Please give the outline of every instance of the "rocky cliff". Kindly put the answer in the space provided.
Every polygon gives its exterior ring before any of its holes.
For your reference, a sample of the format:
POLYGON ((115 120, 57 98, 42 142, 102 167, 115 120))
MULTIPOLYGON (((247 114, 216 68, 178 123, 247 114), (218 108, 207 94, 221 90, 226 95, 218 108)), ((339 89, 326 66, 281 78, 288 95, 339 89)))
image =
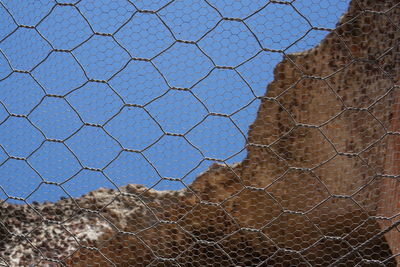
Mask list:
POLYGON ((77 199, 64 199, 55 203, 16 205, 3 203, 0 208, 0 264, 16 266, 278 266, 395 266, 400 260, 400 179, 399 138, 400 104, 399 86, 400 68, 400 6, 397 0, 353 0, 335 29, 316 48, 297 54, 286 54, 284 59, 274 70, 274 81, 270 84, 259 108, 256 120, 251 126, 248 135, 246 160, 234 165, 216 164, 200 176, 185 190, 160 192, 129 184, 117 190, 99 189, 77 199))

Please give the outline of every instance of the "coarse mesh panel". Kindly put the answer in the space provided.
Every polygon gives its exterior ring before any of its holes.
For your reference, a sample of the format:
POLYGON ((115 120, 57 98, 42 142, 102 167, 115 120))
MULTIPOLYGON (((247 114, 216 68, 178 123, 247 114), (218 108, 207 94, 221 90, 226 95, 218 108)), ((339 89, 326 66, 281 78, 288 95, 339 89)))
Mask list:
POLYGON ((396 0, 261 0, 26 0, 22 1, 0 0, 0 266, 341 266, 400 266, 400 3, 396 0))

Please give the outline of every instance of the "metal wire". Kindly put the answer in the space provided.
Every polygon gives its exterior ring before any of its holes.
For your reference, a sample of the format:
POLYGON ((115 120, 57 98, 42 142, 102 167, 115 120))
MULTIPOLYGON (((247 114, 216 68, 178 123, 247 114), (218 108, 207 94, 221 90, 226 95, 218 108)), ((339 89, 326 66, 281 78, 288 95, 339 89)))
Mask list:
MULTIPOLYGON (((83 256, 81 264, 74 254, 84 249, 104 260, 99 266, 132 266, 116 262, 118 256, 106 251, 110 239, 118 239, 122 250, 136 243, 131 252, 149 250, 153 258, 140 266, 317 266, 360 265, 364 262, 392 266, 397 255, 376 256, 381 252, 364 250, 391 232, 399 231, 398 212, 389 216, 373 215, 364 202, 375 196, 362 196, 366 189, 385 179, 399 183, 399 174, 387 174, 363 155, 378 148, 383 141, 400 134, 383 120, 375 108, 400 89, 398 83, 378 61, 397 47, 393 46, 382 52, 380 58, 358 58, 356 49, 346 42, 335 27, 318 23, 322 16, 334 16, 336 5, 348 5, 348 1, 328 1, 331 6, 327 7, 321 1, 246 1, 240 2, 202 0, 196 1, 92 1, 37 1, 34 15, 29 15, 28 1, 19 9, 9 1, 0 1, 4 28, 0 30, 0 173, 0 195, 3 206, 22 204, 36 216, 35 225, 18 233, 9 228, 8 215, 0 215, 0 244, 4 251, 0 253, 0 266, 12 266, 32 261, 29 266, 65 266, 70 257, 77 266, 88 264, 83 256), (315 32, 321 35, 337 34, 346 49, 353 51, 333 73, 319 75, 308 71, 291 57, 294 52, 315 46, 307 43, 315 32), (389 84, 377 84, 379 93, 360 103, 351 103, 343 88, 336 88, 332 81, 355 64, 373 65, 377 76, 386 78, 389 84), (160 216, 170 203, 153 203, 148 189, 133 193, 118 189, 131 182, 129 172, 147 174, 153 178, 141 177, 149 188, 190 192, 198 202, 191 206, 175 206, 186 214, 176 219, 160 216), (231 194, 228 182, 226 194, 216 201, 211 194, 205 197, 189 185, 201 171, 205 171, 213 163, 218 163, 230 171, 240 189, 231 194), (248 182, 232 163, 245 159, 247 150, 261 150, 277 161, 274 176, 264 184, 248 182), (119 197, 135 198, 135 203, 147 210, 153 221, 144 223, 138 219, 136 228, 123 227, 103 212, 119 201, 119 197), (249 138, 248 129, 260 105, 268 105, 283 113, 278 136, 249 138), (343 221, 347 226, 345 234, 334 236, 320 225, 326 214, 318 210, 331 201, 349 201, 344 207, 361 213, 343 221), (61 257, 47 252, 30 239, 44 225, 62 230, 75 250, 61 257), (69 223, 82 215, 87 213, 108 225, 101 229, 114 230, 112 235, 98 243, 85 243, 70 228, 69 223), (336 131, 345 120, 372 120, 373 130, 361 127, 353 130, 355 134, 375 132, 371 142, 351 150, 336 131), (94 180, 103 182, 94 185, 112 187, 118 194, 107 199, 101 210, 82 207, 83 202, 73 200, 94 180), (306 103, 308 92, 294 92, 294 88, 304 88, 309 80, 331 96, 315 112, 321 119, 311 120, 312 114, 303 115, 302 103, 293 103, 293 94, 306 103), (330 148, 330 154, 321 156, 318 151, 309 151, 310 157, 303 166, 284 149, 293 136, 307 136, 307 130, 322 140, 306 140, 298 150, 309 150, 308 144, 314 142, 330 148), (272 78, 272 69, 282 58, 300 77, 272 95, 264 92, 272 78), (340 169, 351 161, 362 167, 345 174, 349 176, 360 176, 350 190, 332 187, 323 168, 340 169), (36 206, 48 196, 67 199, 70 207, 79 207, 59 221, 36 206), (18 263, 11 261, 7 252, 22 244, 36 253, 38 259, 23 259, 18 263), (190 226, 195 219, 208 221, 201 216, 207 213, 228 230, 220 233, 210 225, 208 230, 190 226), (375 220, 392 221, 370 234, 359 234, 360 241, 350 238, 360 228, 375 220), (294 36, 279 29, 268 28, 268 17, 274 15, 278 22, 293 27, 299 24, 299 33, 294 36), (176 247, 168 247, 162 237, 168 231, 173 234, 180 233, 176 247), (332 249, 331 260, 311 253, 323 246, 332 249), (30 180, 18 181, 18 176, 38 177, 29 190, 25 189, 30 180), (236 211, 229 206, 240 197, 244 199, 242 210, 236 211), (276 214, 265 214, 265 207, 256 205, 264 201, 274 207, 276 214), (321 15, 305 12, 310 5, 320 7, 321 15), (239 243, 237 251, 226 250, 226 243, 239 243), (45 186, 57 188, 58 192, 46 195, 45 186), (146 231, 159 233, 160 241, 149 241, 153 236, 146 231), (296 234, 303 228, 312 229, 309 235, 296 234), (179 261, 186 257, 196 260, 189 263, 179 261), (292 238, 291 242, 283 241, 281 235, 292 238), (290 262, 280 254, 291 255, 290 262), (247 221, 252 216, 263 220, 247 221)), ((385 9, 362 8, 364 1, 360 1, 359 17, 372 15, 387 17, 388 22, 399 3, 385 9)), ((266 158, 258 158, 260 164, 249 169, 262 169, 267 177, 266 158)), ((16 220, 29 224, 24 214, 16 220)), ((276 70, 275 77, 291 74, 276 70)))

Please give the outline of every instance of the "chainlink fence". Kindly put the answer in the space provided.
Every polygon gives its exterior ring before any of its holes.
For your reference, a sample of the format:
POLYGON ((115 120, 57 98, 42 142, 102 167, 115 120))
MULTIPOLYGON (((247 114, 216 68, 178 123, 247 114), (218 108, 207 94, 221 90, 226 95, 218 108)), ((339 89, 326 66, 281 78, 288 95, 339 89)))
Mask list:
POLYGON ((22 1, 0 0, 0 266, 397 266, 400 257, 399 102, 399 5, 396 1, 342 0, 242 1, 214 0, 69 0, 26 0, 22 1))

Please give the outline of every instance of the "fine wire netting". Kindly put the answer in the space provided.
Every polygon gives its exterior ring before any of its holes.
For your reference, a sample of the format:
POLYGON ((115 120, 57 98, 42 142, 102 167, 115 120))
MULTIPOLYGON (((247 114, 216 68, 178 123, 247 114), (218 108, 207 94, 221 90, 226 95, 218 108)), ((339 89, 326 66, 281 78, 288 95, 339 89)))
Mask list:
POLYGON ((26 0, 20 1, 0 0, 0 266, 396 266, 400 261, 400 113, 399 79, 400 75, 400 4, 395 0, 320 0, 264 1, 242 0, 26 0))

